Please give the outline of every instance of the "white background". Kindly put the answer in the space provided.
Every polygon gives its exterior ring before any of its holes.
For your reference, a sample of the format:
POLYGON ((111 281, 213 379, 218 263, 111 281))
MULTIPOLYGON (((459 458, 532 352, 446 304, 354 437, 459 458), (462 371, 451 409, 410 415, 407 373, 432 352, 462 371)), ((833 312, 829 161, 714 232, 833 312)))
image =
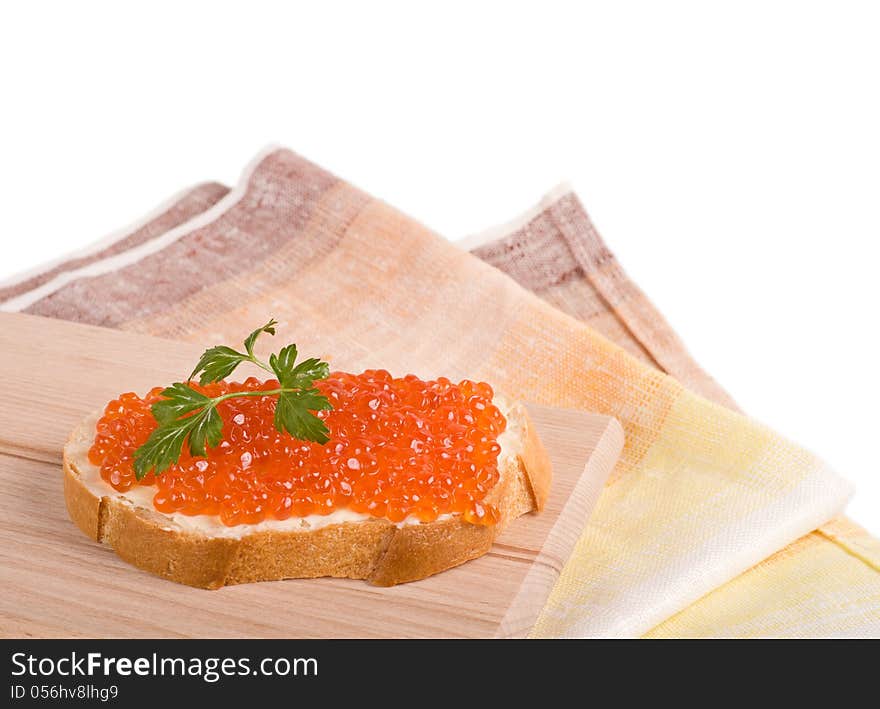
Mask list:
POLYGON ((630 273, 669 318, 701 363, 754 415, 817 452, 859 486, 850 514, 880 535, 880 344, 877 309, 880 302, 880 28, 877 5, 840 2, 643 3, 461 3, 436 4, 310 3, 21 3, 0 10, 0 167, 0 279, 87 243, 133 220, 182 187, 210 178, 232 184, 251 155, 271 141, 283 143, 423 221, 453 239, 516 216, 562 179, 570 178, 603 235, 630 273))

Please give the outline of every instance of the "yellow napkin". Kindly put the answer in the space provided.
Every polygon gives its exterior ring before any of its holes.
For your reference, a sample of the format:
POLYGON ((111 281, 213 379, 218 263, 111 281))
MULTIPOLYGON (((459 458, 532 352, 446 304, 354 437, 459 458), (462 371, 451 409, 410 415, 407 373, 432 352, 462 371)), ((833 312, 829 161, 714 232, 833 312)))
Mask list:
MULTIPOLYGON (((461 242, 475 255, 499 269, 555 307, 585 322, 650 366, 670 374, 689 389, 737 411, 738 407, 728 393, 695 361, 671 326, 637 285, 628 276, 605 243, 570 187, 563 185, 550 192, 537 206, 510 223, 461 242)), ((713 636, 752 637, 880 636, 880 542, 846 518, 838 518, 810 533, 648 632, 649 637, 713 636)))

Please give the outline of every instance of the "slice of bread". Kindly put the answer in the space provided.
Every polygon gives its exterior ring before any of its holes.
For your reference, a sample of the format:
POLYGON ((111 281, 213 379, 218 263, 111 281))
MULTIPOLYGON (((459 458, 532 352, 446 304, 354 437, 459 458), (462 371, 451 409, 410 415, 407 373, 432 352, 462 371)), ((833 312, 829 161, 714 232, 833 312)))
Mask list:
POLYGON ((515 518, 530 511, 540 511, 546 502, 551 482, 551 464, 523 406, 496 396, 495 403, 507 418, 507 429, 499 438, 499 480, 485 499, 499 510, 499 521, 492 527, 467 523, 458 515, 444 515, 429 524, 407 519, 400 523, 342 510, 326 515, 263 521, 254 525, 225 526, 215 517, 203 515, 161 514, 152 505, 153 486, 137 486, 122 494, 101 479, 98 469, 87 460, 100 413, 88 417, 73 431, 64 449, 63 459, 65 499, 70 517, 88 537, 111 546, 122 559, 139 568, 180 583, 212 590, 226 585, 271 580, 328 576, 368 580, 373 585, 386 586, 422 579, 487 553, 497 535, 515 518))

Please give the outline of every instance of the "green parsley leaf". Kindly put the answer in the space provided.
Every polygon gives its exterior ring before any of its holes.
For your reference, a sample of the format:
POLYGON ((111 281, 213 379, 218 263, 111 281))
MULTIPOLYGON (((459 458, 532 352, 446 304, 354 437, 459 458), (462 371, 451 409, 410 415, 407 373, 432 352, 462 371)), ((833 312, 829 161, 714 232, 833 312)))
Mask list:
POLYGON ((202 355, 188 380, 190 381, 201 372, 199 383, 203 385, 224 379, 232 373, 241 362, 250 361, 266 369, 264 364, 257 359, 253 352, 254 344, 261 333, 275 334, 276 321, 272 318, 268 323, 250 333, 244 342, 246 353, 241 353, 228 346, 217 346, 207 349, 202 355))
POLYGON ((250 358, 227 346, 216 346, 206 350, 199 360, 195 368, 189 377, 188 381, 192 380, 201 371, 199 382, 202 385, 221 380, 230 375, 240 363, 250 358))
POLYGON ((291 383, 284 386, 291 386, 303 388, 309 385, 314 381, 326 378, 329 374, 329 364, 316 358, 311 358, 303 361, 292 370, 289 381, 291 383))
POLYGON ((295 366, 295 362, 297 355, 297 348, 295 344, 291 344, 286 346, 280 350, 278 354, 271 354, 269 360, 269 365, 283 387, 288 380, 295 366))
POLYGON ((176 383, 161 392, 162 399, 152 405, 151 410, 155 419, 161 424, 177 419, 198 409, 202 408, 211 403, 211 399, 183 383, 176 383))
POLYGON ((281 432, 287 432, 301 440, 308 440, 324 444, 329 440, 329 430, 323 420, 313 414, 310 410, 327 410, 333 408, 326 397, 322 396, 316 388, 304 391, 286 392, 279 395, 274 416, 274 427, 281 432))
POLYGON ((307 359, 296 365, 297 349, 294 344, 285 346, 276 354, 272 354, 268 365, 257 358, 253 351, 256 340, 263 332, 274 335, 277 322, 273 319, 250 334, 244 341, 246 354, 225 346, 215 346, 205 351, 186 383, 178 382, 162 391, 160 400, 153 404, 151 411, 158 425, 146 442, 134 452, 135 477, 139 480, 152 470, 158 475, 179 460, 185 443, 193 456, 205 456, 209 448, 218 446, 222 440, 223 421, 216 407, 218 403, 230 398, 250 396, 278 396, 273 420, 276 429, 298 439, 325 443, 330 439, 326 423, 313 412, 332 409, 331 403, 314 386, 314 382, 329 376, 329 364, 315 358, 307 359), (278 389, 231 392, 211 398, 192 388, 188 383, 199 373, 201 385, 225 379, 243 361, 249 361, 275 375, 280 383, 278 389))
POLYGON ((275 326, 278 322, 271 318, 270 321, 263 326, 255 330, 246 338, 244 343, 247 353, 253 358, 253 348, 256 341, 260 334, 264 332, 274 336, 275 334, 275 326))
POLYGON ((207 456, 206 446, 215 447, 221 442, 223 422, 215 406, 212 405, 201 413, 192 417, 196 422, 191 426, 188 444, 191 454, 195 456, 207 456))
POLYGON ((281 350, 278 355, 271 355, 269 362, 271 367, 283 387, 306 388, 315 380, 324 379, 329 375, 329 364, 315 358, 306 359, 298 365, 294 365, 297 354, 296 345, 289 345, 281 350))
POLYGON ((280 394, 275 412, 274 423, 277 430, 289 433, 298 439, 315 441, 324 444, 329 438, 329 432, 323 421, 310 411, 327 410, 332 408, 329 400, 312 387, 315 380, 326 378, 329 373, 329 364, 314 358, 307 359, 296 366, 297 349, 295 345, 288 345, 277 354, 270 357, 269 364, 276 375, 282 388, 296 390, 280 394))
POLYGON ((133 467, 136 479, 140 480, 152 469, 158 476, 172 464, 179 460, 184 442, 199 416, 185 418, 169 421, 157 427, 144 444, 135 451, 133 467))

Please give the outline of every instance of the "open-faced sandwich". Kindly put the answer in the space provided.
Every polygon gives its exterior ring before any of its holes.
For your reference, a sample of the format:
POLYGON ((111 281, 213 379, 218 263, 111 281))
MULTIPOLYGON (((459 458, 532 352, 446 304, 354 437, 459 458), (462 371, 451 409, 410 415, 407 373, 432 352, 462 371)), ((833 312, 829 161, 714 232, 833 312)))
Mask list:
POLYGON ((551 481, 550 463, 522 404, 506 401, 483 382, 396 378, 382 370, 330 373, 327 363, 311 358, 297 363, 296 347, 290 344, 264 362, 254 354, 254 343, 262 333, 274 334, 275 321, 249 334, 242 353, 224 345, 207 349, 187 381, 151 390, 145 397, 124 393, 75 429, 64 449, 64 490, 70 516, 85 534, 112 547, 127 562, 168 579, 203 588, 267 580, 328 576, 364 579, 381 586, 421 579, 487 553, 503 527, 524 513, 543 509, 551 481), (224 381, 243 361, 268 370, 271 380, 224 381))

